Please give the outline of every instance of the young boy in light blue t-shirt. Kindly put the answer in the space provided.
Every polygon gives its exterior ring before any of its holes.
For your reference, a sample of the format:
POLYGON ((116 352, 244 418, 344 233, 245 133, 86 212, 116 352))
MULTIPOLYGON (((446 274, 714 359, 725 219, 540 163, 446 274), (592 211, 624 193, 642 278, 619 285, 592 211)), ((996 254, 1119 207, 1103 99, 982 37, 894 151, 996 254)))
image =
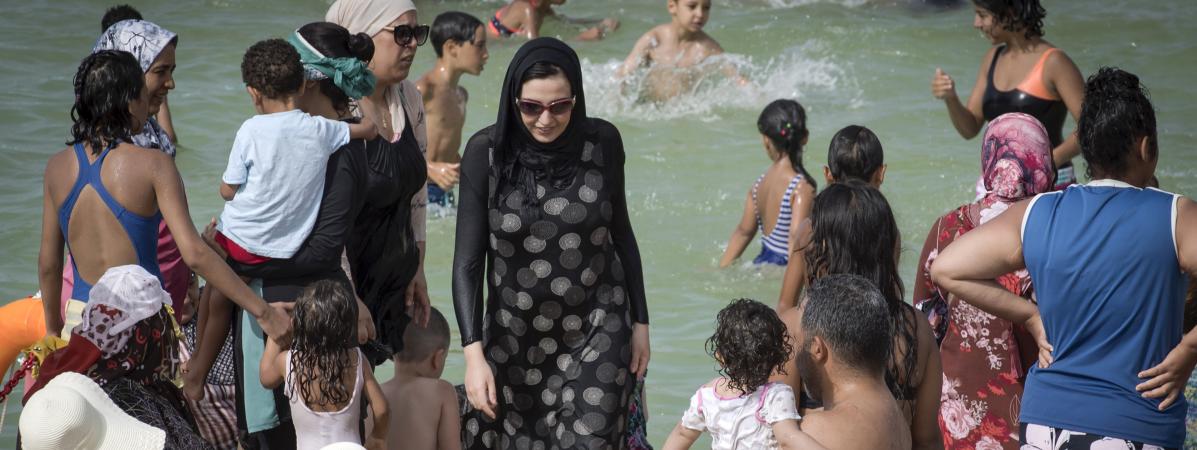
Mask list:
MULTIPOLYGON (((258 114, 246 120, 238 130, 220 186, 220 194, 227 202, 221 214, 215 240, 229 258, 244 264, 259 264, 274 258, 283 259, 292 257, 310 233, 315 223, 323 194, 326 168, 330 155, 353 139, 367 139, 378 135, 373 124, 367 121, 353 124, 310 115, 296 108, 297 100, 303 95, 306 71, 297 47, 301 44, 308 59, 315 61, 312 71, 340 71, 349 66, 366 63, 356 59, 331 64, 296 34, 296 47, 280 38, 260 41, 246 51, 241 67, 243 80, 258 114)), ((184 392, 194 400, 202 397, 203 380, 214 359, 219 339, 210 340, 206 337, 227 335, 232 307, 224 295, 212 295, 199 348, 185 375, 184 392)), ((363 66, 347 72, 334 74, 346 94, 355 98, 368 95, 374 84, 373 76, 363 66)))

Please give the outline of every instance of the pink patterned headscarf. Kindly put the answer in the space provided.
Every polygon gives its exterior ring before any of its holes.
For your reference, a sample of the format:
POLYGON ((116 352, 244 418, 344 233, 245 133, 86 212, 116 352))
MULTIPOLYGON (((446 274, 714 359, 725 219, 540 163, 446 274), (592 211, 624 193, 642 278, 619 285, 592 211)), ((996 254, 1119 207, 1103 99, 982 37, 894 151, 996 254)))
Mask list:
POLYGON ((1032 116, 1021 113, 1009 113, 1000 116, 990 122, 984 136, 982 152, 982 175, 986 192, 980 203, 984 209, 996 203, 1012 203, 1051 190, 1055 182, 1056 174, 1049 137, 1043 124, 1032 116))

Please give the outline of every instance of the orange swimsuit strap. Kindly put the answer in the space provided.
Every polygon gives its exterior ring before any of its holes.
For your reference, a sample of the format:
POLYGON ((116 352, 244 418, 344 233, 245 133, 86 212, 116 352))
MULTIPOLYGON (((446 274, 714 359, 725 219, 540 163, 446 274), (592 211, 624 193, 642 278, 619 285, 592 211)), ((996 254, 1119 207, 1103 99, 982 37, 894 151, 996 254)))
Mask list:
POLYGON ((1048 90, 1043 78, 1043 72, 1045 64, 1049 56, 1058 50, 1057 48, 1050 48, 1043 53, 1035 65, 1027 76, 1017 87, 1017 89, 1033 96, 1048 100, 1059 100, 1058 96, 1054 95, 1048 90))

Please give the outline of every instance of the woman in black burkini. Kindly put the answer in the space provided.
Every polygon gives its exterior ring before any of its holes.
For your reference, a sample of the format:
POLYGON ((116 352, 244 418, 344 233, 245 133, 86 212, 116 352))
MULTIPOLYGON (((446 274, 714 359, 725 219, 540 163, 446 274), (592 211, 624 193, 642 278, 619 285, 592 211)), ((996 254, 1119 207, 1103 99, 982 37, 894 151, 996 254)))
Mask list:
POLYGON ((579 61, 574 51, 556 38, 539 38, 523 45, 510 64, 502 90, 497 122, 472 136, 463 155, 453 280, 454 301, 466 359, 465 388, 474 410, 464 417, 465 448, 625 448, 628 406, 634 384, 645 372, 649 355, 647 312, 639 252, 629 221, 624 189, 624 150, 618 131, 609 122, 587 117, 579 61), (484 279, 489 287, 485 319, 482 308, 484 279))
MULTIPOLYGON (((402 333, 411 316, 425 317, 426 305, 416 304, 413 311, 405 311, 405 293, 420 267, 420 250, 413 232, 412 199, 427 182, 425 161, 414 131, 416 127, 406 126, 399 139, 393 142, 381 136, 371 140, 354 140, 337 150, 329 159, 322 199, 316 222, 310 234, 292 258, 276 259, 257 265, 233 264, 238 274, 262 280, 263 297, 270 301, 292 301, 309 283, 326 278, 347 280, 342 265, 342 254, 346 255, 357 296, 365 303, 363 318, 372 317, 377 339, 362 347, 373 365, 377 365, 402 348, 402 333)), ((306 44, 326 58, 356 58, 367 61, 375 54, 369 35, 352 35, 343 27, 329 22, 316 22, 301 27, 296 33, 306 44)), ((305 64, 308 86, 299 104, 307 113, 333 119, 354 121, 348 96, 334 83, 334 77, 323 75, 313 65, 305 64)), ((251 440, 268 448, 293 448, 295 437, 290 425, 286 400, 279 389, 275 391, 275 402, 282 426, 251 435, 251 440)), ((256 410, 272 406, 242 403, 246 407, 239 407, 241 426, 246 427, 246 408, 256 410)), ((250 388, 256 377, 238 389, 244 403, 248 400, 240 389, 250 388)), ((367 327, 359 323, 359 337, 364 338, 367 327)), ((243 332, 242 339, 248 339, 251 335, 243 332)))

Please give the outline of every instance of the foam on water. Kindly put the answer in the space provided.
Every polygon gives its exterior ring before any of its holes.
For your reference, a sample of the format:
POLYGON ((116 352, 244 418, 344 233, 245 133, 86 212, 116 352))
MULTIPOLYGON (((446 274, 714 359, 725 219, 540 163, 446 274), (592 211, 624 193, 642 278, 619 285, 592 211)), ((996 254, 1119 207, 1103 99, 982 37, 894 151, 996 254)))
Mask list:
POLYGON ((758 110, 764 104, 778 98, 799 98, 805 105, 825 103, 846 104, 855 109, 864 104, 863 96, 850 64, 839 61, 818 41, 810 41, 783 51, 780 55, 761 61, 751 56, 727 54, 710 58, 697 68, 683 69, 679 76, 694 81, 677 96, 659 101, 649 99, 660 85, 649 80, 657 79, 652 69, 642 68, 621 81, 614 76, 622 61, 613 59, 599 64, 583 58, 583 74, 588 92, 588 107, 592 115, 647 120, 663 120, 692 117, 709 122, 723 119, 729 114, 741 113, 745 110, 758 110), (739 76, 727 76, 730 68, 739 76))

